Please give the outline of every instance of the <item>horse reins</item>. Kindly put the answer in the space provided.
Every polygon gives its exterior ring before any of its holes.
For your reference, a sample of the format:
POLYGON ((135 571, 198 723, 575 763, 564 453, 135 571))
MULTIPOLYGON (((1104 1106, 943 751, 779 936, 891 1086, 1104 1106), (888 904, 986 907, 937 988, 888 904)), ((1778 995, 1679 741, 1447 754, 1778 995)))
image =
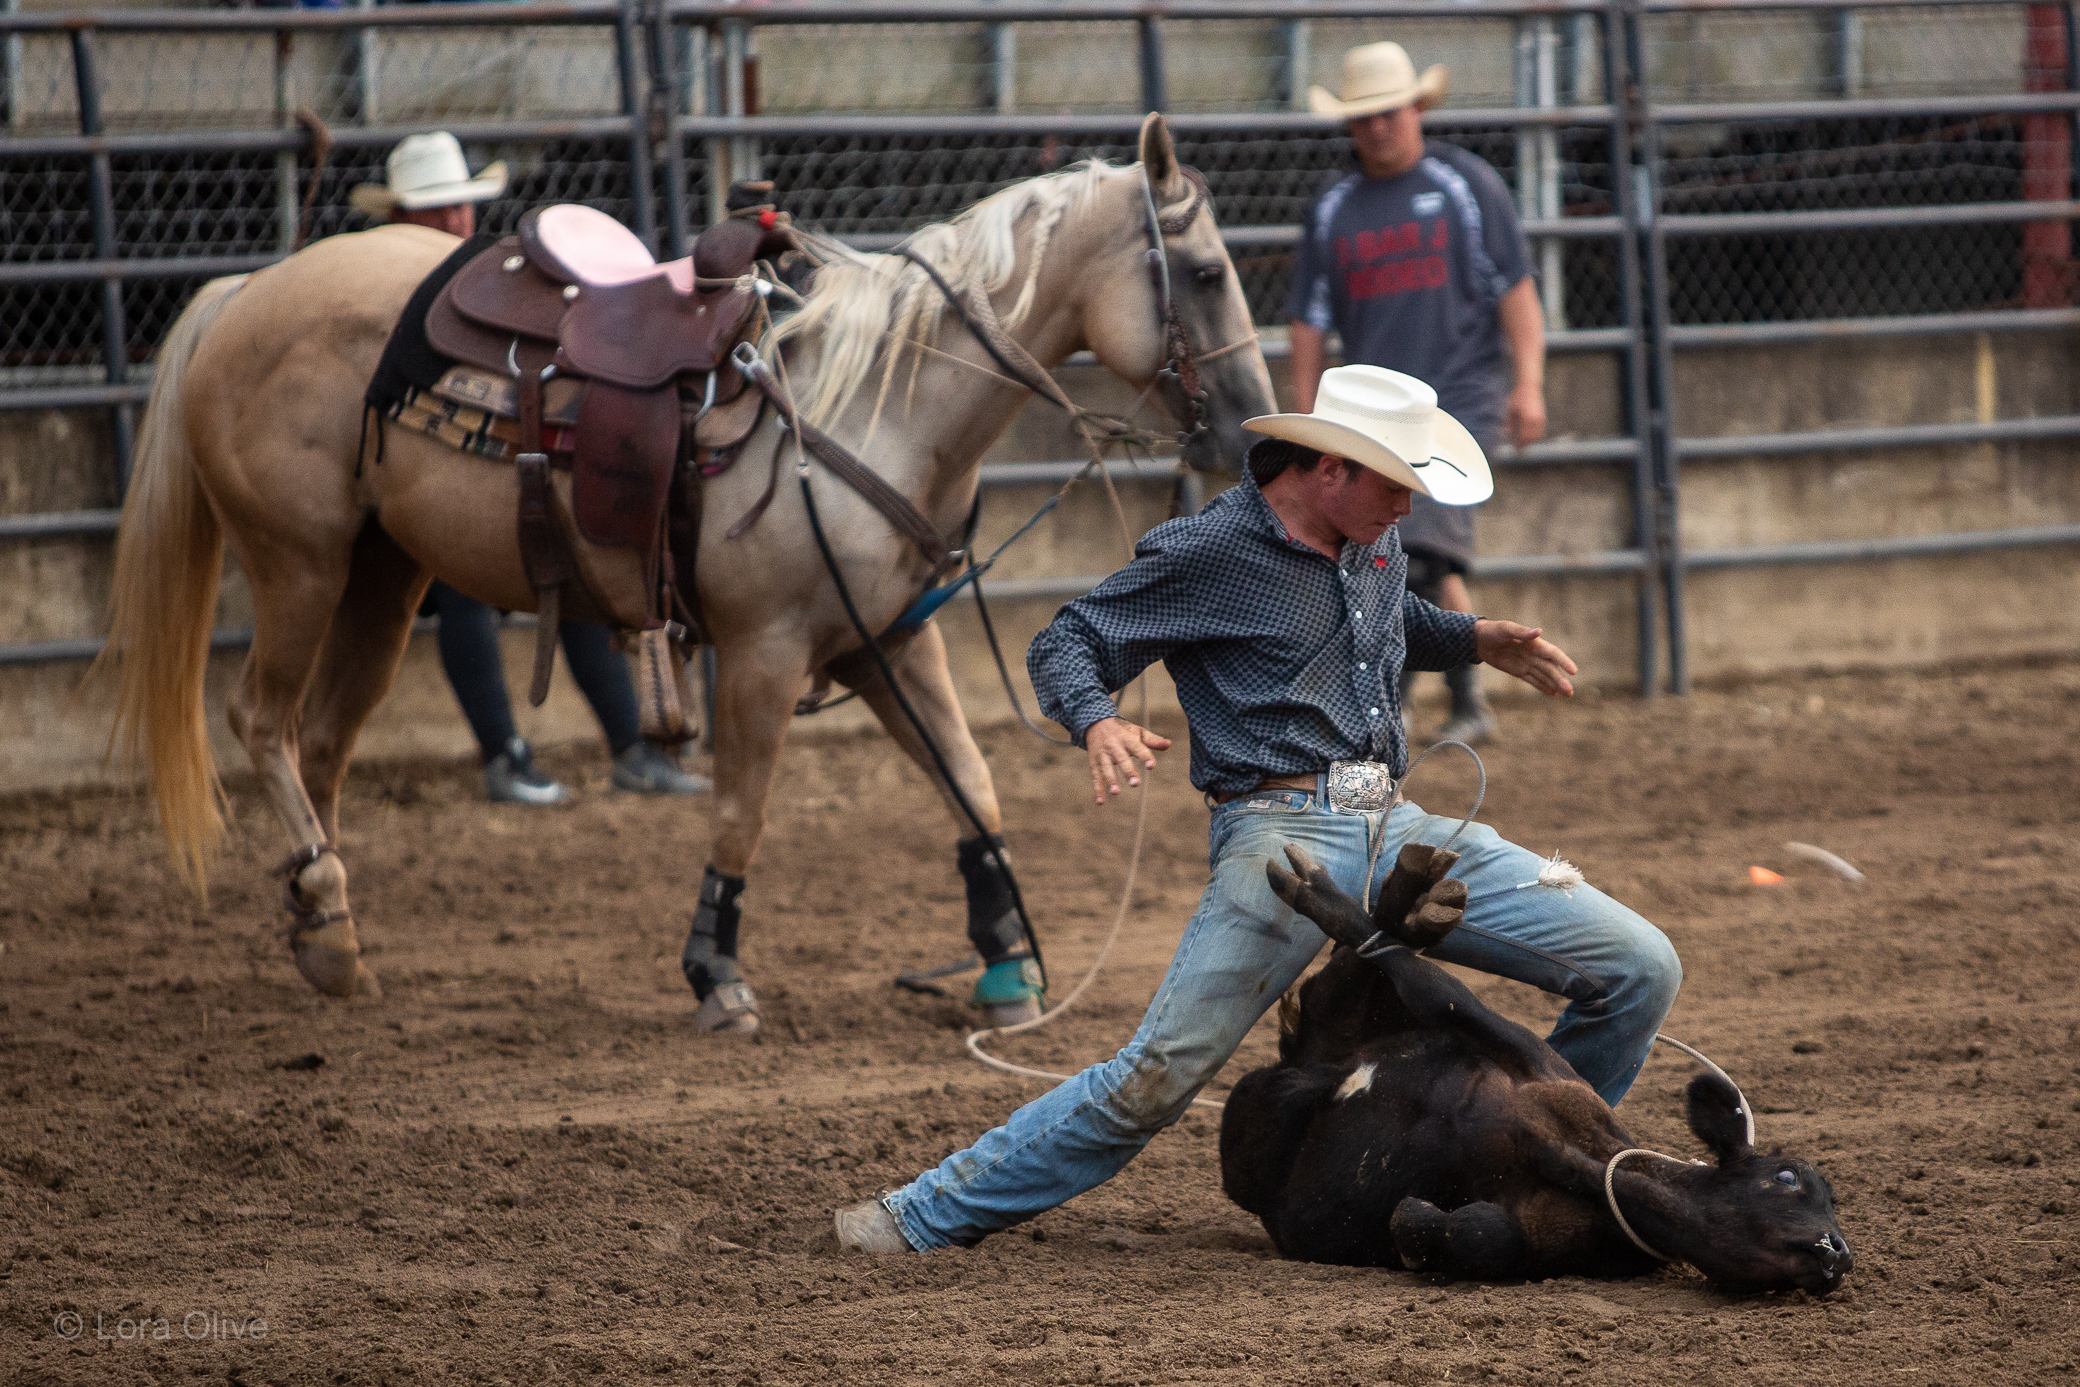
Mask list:
MULTIPOLYGON (((963 295, 924 255, 905 245, 896 252, 921 269, 1010 381, 1046 399, 1069 414, 1092 452, 1092 465, 1064 486, 1063 492, 1103 464, 1103 449, 1110 444, 1151 446, 1157 439, 1122 418, 1077 406, 1048 370, 1004 329, 985 293, 976 288, 963 295)), ((909 499, 886 483, 846 447, 800 418, 790 394, 748 342, 739 343, 732 362, 779 410, 783 426, 795 431, 798 441, 870 503, 919 551, 931 567, 933 584, 966 553, 949 545, 909 499)), ((1164 218, 1155 204, 1151 179, 1141 166, 1141 189, 1151 243, 1149 254, 1158 293, 1158 313, 1166 357, 1151 384, 1166 378, 1177 380, 1185 395, 1178 442, 1185 447, 1206 431, 1198 364, 1256 342, 1255 333, 1195 358, 1173 297, 1163 236, 1182 233, 1210 202, 1203 176, 1184 169, 1193 192, 1183 209, 1164 218)), ((731 530, 731 538, 748 529, 771 501, 778 472, 776 455, 774 474, 759 501, 731 530)))
MULTIPOLYGON (((900 508, 887 506, 855 477, 861 472, 879 482, 846 448, 802 421, 783 376, 777 380, 762 362, 737 364, 778 406, 783 426, 795 435, 798 480, 814 539, 851 624, 897 703, 928 752, 963 815, 987 843, 988 834, 937 745, 899 685, 879 640, 866 626, 829 545, 809 481, 807 455, 811 452, 868 499, 933 562, 935 582, 946 560, 973 559, 964 550, 925 543, 911 518, 923 519, 899 493, 900 508)), ((1091 451, 1091 461, 1041 508, 1050 510, 1069 489, 1096 471, 1103 482, 1129 551, 1134 538, 1105 462, 1107 444, 1148 446, 1156 440, 1124 418, 1088 410, 1076 404, 1042 365, 1004 329, 985 293, 975 289, 965 296, 924 256, 906 245, 896 252, 922 270, 1010 383, 1021 386, 1067 412, 1091 451)), ((1199 364, 1256 343, 1255 333, 1195 357, 1173 294, 1163 236, 1182 233, 1210 202, 1203 177, 1186 169, 1193 193, 1185 207, 1167 218, 1160 214, 1145 165, 1140 168, 1164 356, 1150 387, 1167 378, 1177 382, 1183 397, 1178 442, 1185 447, 1208 430, 1199 364)), ((1036 1019, 1001 1031, 1016 1034, 1050 1022, 1080 998, 1095 980, 1121 930, 1136 884, 1147 815, 1147 780, 1143 779, 1126 881, 1108 938, 1083 978, 1062 1002, 1036 1019)), ((1046 967, 1022 896, 1001 853, 991 850, 1010 885, 1022 928, 1045 983, 1046 967)), ((1052 1077, 1008 1063, 980 1050, 979 1041, 1000 1028, 988 1027, 969 1034, 965 1045, 980 1062, 1022 1076, 1052 1077)), ((992 652, 1021 721, 1044 737, 1022 713, 991 628, 992 652)), ((922 979, 966 970, 966 963, 908 976, 922 979)), ((1146 721, 1146 685, 1140 684, 1141 714, 1146 721)), ((975 587, 980 604, 979 574, 968 574, 975 587)), ((1219 1107, 1213 1100, 1195 1099, 1196 1104, 1219 1107)))

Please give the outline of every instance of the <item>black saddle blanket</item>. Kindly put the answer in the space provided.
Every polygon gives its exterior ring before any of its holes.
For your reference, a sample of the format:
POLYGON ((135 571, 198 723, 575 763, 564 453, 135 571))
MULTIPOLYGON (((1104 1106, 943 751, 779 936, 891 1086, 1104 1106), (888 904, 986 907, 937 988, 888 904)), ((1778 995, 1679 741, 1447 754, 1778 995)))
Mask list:
POLYGON ((365 403, 385 415, 403 403, 408 389, 431 390, 454 362, 432 349, 426 334, 426 317, 436 297, 460 269, 499 238, 493 233, 480 233, 464 241, 426 277, 414 291, 390 337, 365 393, 365 403))

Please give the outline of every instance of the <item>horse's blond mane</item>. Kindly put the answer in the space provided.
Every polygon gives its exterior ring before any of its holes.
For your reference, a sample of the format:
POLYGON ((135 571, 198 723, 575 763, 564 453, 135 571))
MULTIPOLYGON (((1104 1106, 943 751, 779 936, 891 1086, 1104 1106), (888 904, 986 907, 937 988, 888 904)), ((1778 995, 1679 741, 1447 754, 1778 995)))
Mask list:
MULTIPOLYGON (((802 408, 808 420, 827 428, 850 407, 881 361, 880 392, 884 399, 904 354, 916 360, 919 354, 883 350, 892 339, 928 343, 936 332, 947 304, 921 268, 899 255, 873 254, 832 261, 819 269, 804 308, 774 328, 766 347, 770 354, 794 339, 820 334, 822 355, 815 384, 802 408)), ((1019 231, 1031 217, 1031 243, 1024 281, 1012 308, 1000 316, 1007 326, 1016 326, 1031 309, 1048 246, 1065 213, 1094 197, 1104 177, 1120 168, 1100 161, 1082 161, 1061 171, 1032 178, 999 191, 947 222, 924 227, 908 241, 958 289, 974 286, 991 295, 1007 287, 1018 267, 1019 231)))

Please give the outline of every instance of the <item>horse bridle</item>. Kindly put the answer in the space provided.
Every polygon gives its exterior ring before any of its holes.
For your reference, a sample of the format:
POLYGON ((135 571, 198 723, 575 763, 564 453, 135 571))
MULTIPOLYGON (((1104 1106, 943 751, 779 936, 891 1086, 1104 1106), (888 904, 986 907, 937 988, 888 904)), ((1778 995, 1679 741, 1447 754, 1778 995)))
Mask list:
POLYGON ((1206 417, 1207 394, 1202 385, 1198 367, 1173 294, 1165 237, 1184 232, 1210 200, 1209 190, 1204 177, 1191 167, 1178 166, 1193 191, 1183 210, 1164 218, 1159 210, 1146 162, 1139 165, 1144 208, 1150 244, 1147 254, 1158 297, 1158 322, 1164 338, 1164 359, 1156 378, 1174 383, 1181 395, 1179 444, 1187 450, 1211 429, 1206 417))
MULTIPOLYGON (((1209 201, 1208 185, 1197 171, 1179 166, 1192 191, 1183 209, 1165 218, 1157 205, 1145 163, 1139 166, 1150 246, 1148 255, 1155 286, 1164 357, 1155 379, 1174 381, 1181 395, 1179 443, 1186 449, 1211 434, 1198 363, 1256 343, 1254 332, 1207 353, 1194 355, 1173 294, 1164 237, 1183 233, 1209 201)), ((880 511, 928 560, 936 578, 963 553, 946 544, 916 507, 834 440, 799 419, 791 394, 746 340, 733 352, 732 363, 780 409, 784 426, 796 430, 802 443, 880 511)), ((922 254, 906 244, 894 252, 919 267, 1006 376, 1070 413, 1096 450, 1100 443, 1087 426, 1095 422, 1106 439, 1131 442, 1137 434, 1125 419, 1083 409, 1073 402, 1045 368, 1005 331, 983 291, 972 287, 967 294, 957 288, 922 254)), ((778 452, 764 494, 730 530, 732 539, 755 523, 775 495, 779 471, 778 452)))
MULTIPOLYGON (((1257 342, 1254 332, 1208 352, 1195 353, 1185 332, 1173 290, 1164 237, 1183 233, 1211 200, 1207 184, 1196 170, 1179 166, 1191 189, 1190 199, 1180 211, 1162 216, 1146 165, 1139 166, 1149 248, 1146 253, 1157 298, 1158 327, 1163 339, 1163 357, 1154 381, 1174 384, 1180 397, 1178 442, 1187 449, 1211 433, 1206 410, 1208 399, 1199 371, 1200 364, 1257 342)), ((987 353, 1011 379, 1073 415, 1106 420, 1108 434, 1126 437, 1126 421, 1078 409, 1050 374, 1003 329, 983 291, 957 289, 928 258, 906 244, 893 252, 921 268, 987 353)))

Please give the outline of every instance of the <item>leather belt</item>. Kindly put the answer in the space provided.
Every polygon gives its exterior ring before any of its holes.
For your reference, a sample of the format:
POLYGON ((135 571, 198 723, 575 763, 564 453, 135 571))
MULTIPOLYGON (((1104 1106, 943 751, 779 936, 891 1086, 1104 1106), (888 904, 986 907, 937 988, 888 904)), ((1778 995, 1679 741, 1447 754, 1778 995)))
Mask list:
POLYGON ((1375 812, 1388 809, 1401 802, 1398 783, 1383 763, 1360 761, 1335 761, 1323 772, 1265 777, 1248 790, 1211 793, 1208 797, 1214 805, 1224 805, 1244 796, 1267 790, 1295 790, 1319 794, 1331 810, 1347 813, 1375 812))
POLYGON ((1247 790, 1214 792, 1209 796, 1215 804, 1222 805, 1258 791, 1272 789, 1287 789, 1312 792, 1319 787, 1320 773, 1266 777, 1247 790))

